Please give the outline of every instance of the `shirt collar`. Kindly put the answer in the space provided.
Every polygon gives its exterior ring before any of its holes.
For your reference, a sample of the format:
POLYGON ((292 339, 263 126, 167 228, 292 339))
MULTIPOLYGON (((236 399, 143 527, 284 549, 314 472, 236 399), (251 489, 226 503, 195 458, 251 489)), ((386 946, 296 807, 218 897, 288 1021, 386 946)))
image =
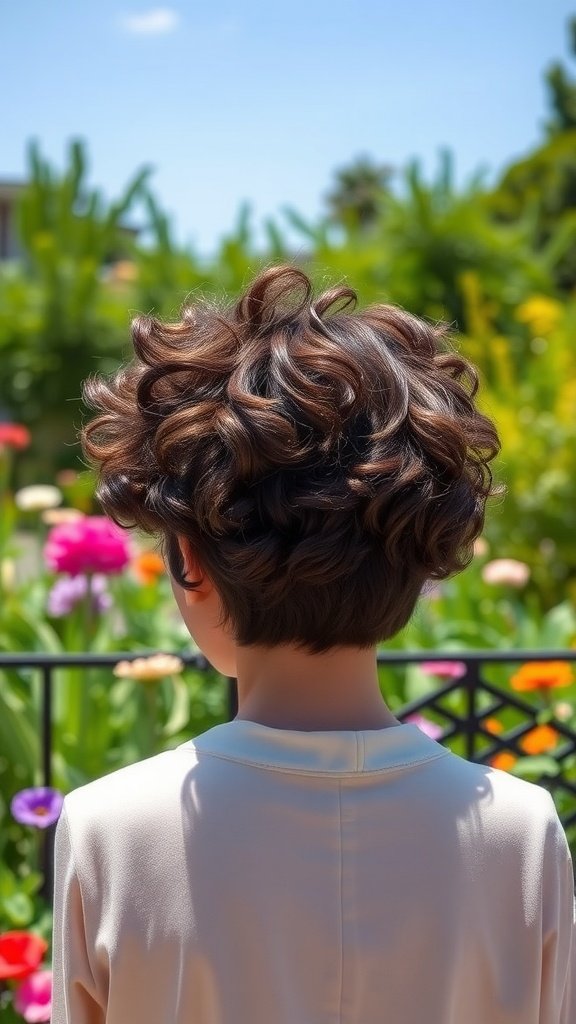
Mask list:
POLYGON ((179 745, 176 749, 193 749, 227 759, 270 768, 305 773, 347 773, 370 772, 401 768, 449 755, 451 751, 427 735, 413 722, 376 730, 350 731, 299 731, 278 729, 245 720, 235 719, 214 727, 194 739, 179 745))

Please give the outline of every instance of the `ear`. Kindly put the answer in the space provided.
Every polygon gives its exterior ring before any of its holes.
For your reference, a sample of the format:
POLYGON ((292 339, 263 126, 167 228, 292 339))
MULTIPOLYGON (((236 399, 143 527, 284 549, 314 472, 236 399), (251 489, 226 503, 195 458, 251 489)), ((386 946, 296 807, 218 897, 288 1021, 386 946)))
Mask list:
POLYGON ((178 535, 177 538, 184 564, 184 576, 191 581, 201 580, 200 585, 193 590, 184 590, 184 594, 186 603, 194 603, 203 600, 209 596, 213 589, 213 585, 203 570, 201 566, 190 542, 187 538, 178 535))

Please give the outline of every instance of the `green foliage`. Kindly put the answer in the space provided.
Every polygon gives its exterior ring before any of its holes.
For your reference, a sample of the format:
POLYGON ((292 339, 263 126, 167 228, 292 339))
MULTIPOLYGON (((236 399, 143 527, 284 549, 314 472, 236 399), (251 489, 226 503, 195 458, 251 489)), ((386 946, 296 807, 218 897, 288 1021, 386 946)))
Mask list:
POLYGON ((471 274, 464 280, 470 334, 460 339, 462 350, 481 372, 480 408, 496 422, 502 441, 502 451, 493 464, 496 475, 505 482, 508 490, 504 499, 488 508, 485 535, 498 550, 530 564, 544 606, 549 607, 569 592, 576 600, 576 540, 569 512, 576 500, 576 354, 573 343, 576 326, 576 300, 564 304, 546 295, 535 294, 518 306, 508 333, 501 334, 492 320, 489 304, 483 298, 481 281, 471 274))
POLYGON ((490 200, 490 207, 498 221, 510 224, 519 223, 523 218, 528 230, 524 245, 539 253, 544 253, 555 283, 564 290, 570 290, 576 282, 576 127, 553 136, 534 152, 510 166, 503 175, 490 200))
POLYGON ((106 204, 99 191, 86 186, 86 160, 83 143, 71 142, 66 170, 59 176, 41 156, 36 142, 29 145, 29 183, 20 200, 18 214, 24 260, 22 265, 10 266, 0 274, 0 356, 5 377, 12 382, 8 399, 12 416, 34 427, 42 422, 44 430, 36 435, 36 451, 39 462, 46 459, 62 441, 74 442, 73 426, 79 415, 80 381, 96 369, 105 369, 115 366, 125 333, 126 308, 124 302, 102 287, 103 265, 126 249, 128 243, 121 221, 143 189, 150 172, 145 167, 137 174, 117 201, 106 204))
POLYGON ((455 187, 453 162, 449 153, 443 150, 436 179, 429 183, 424 180, 418 161, 412 161, 406 170, 400 195, 391 197, 379 225, 379 233, 372 241, 372 249, 381 251, 381 274, 376 286, 384 289, 390 300, 421 315, 456 323, 460 330, 467 330, 466 305, 461 280, 463 274, 472 270, 480 276, 487 299, 496 303, 503 322, 512 307, 532 289, 549 287, 549 279, 544 268, 538 264, 528 249, 523 224, 511 230, 494 225, 486 215, 486 195, 479 178, 473 178, 460 192, 455 187))
MULTIPOLYGON (((490 208, 497 221, 516 224, 527 216, 532 227, 526 244, 537 253, 546 252, 548 265, 552 272, 555 284, 567 293, 576 285, 576 81, 561 64, 555 63, 545 75, 552 116, 547 123, 547 137, 543 143, 525 157, 513 163, 505 170, 490 199, 490 208)), ((576 17, 569 21, 571 53, 576 58, 576 17)))
MULTIPOLYGON (((550 104, 552 111, 552 116, 547 126, 549 132, 553 134, 566 132, 576 129, 576 82, 562 64, 556 62, 548 70, 545 76, 550 104)), ((571 54, 576 58, 576 17, 572 17, 568 23, 568 30, 571 54)))

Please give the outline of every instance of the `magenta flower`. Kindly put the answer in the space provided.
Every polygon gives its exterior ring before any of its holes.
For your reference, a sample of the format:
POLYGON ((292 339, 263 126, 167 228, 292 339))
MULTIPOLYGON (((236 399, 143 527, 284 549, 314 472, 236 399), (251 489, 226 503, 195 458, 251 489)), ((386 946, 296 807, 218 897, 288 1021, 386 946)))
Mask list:
MULTIPOLYGON (((49 592, 47 603, 48 613, 53 617, 61 617, 70 613, 77 604, 85 598, 87 591, 88 577, 84 575, 70 577, 60 577, 49 592)), ((91 579, 90 591, 91 595, 91 604, 94 612, 100 613, 110 607, 112 603, 112 596, 107 592, 106 583, 106 577, 102 575, 94 575, 91 579)))
POLYGON ((431 721, 424 716, 418 713, 413 713, 404 720, 407 723, 416 724, 420 730, 431 738, 436 740, 443 734, 443 728, 435 723, 431 721))
POLYGON ((420 667, 425 673, 443 678, 459 678, 466 674, 466 666, 464 662, 458 661, 430 661, 430 662, 421 662, 420 667))
POLYGON ((21 824, 34 826, 43 829, 53 824, 60 816, 65 796, 59 791, 51 787, 38 786, 22 790, 15 794, 11 801, 11 813, 15 820, 21 824))
POLYGON ((52 970, 44 969, 28 976, 17 988, 14 995, 14 1008, 30 1024, 50 1021, 51 1015, 52 991, 52 970))
POLYGON ((105 516, 85 516, 80 519, 55 526, 49 533, 44 550, 45 561, 50 569, 74 576, 90 573, 114 574, 121 572, 131 559, 131 553, 128 533, 105 516))

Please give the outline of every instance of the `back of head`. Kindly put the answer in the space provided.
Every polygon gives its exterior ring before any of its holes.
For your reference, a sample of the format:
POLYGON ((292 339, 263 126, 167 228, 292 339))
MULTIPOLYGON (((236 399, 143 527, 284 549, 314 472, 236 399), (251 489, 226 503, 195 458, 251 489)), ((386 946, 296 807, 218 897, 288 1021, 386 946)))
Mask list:
POLYGON ((136 317, 132 327, 135 358, 111 379, 91 378, 85 385, 85 401, 100 413, 83 430, 84 451, 99 469, 98 498, 105 512, 120 523, 163 536, 171 574, 184 588, 195 584, 185 579, 177 536, 188 538, 202 566, 221 596, 225 617, 240 645, 292 644, 317 653, 339 646, 370 647, 393 636, 409 621, 425 581, 444 579, 466 568, 473 556, 473 543, 483 529, 486 498, 503 490, 493 487, 489 463, 501 449, 495 425, 473 406, 479 383, 476 369, 448 345, 445 328, 435 327, 395 306, 375 305, 355 313, 355 292, 339 286, 314 299, 309 278, 294 266, 274 266, 260 273, 234 307, 223 310, 203 301, 183 309, 181 323, 169 324, 150 317, 136 317))

